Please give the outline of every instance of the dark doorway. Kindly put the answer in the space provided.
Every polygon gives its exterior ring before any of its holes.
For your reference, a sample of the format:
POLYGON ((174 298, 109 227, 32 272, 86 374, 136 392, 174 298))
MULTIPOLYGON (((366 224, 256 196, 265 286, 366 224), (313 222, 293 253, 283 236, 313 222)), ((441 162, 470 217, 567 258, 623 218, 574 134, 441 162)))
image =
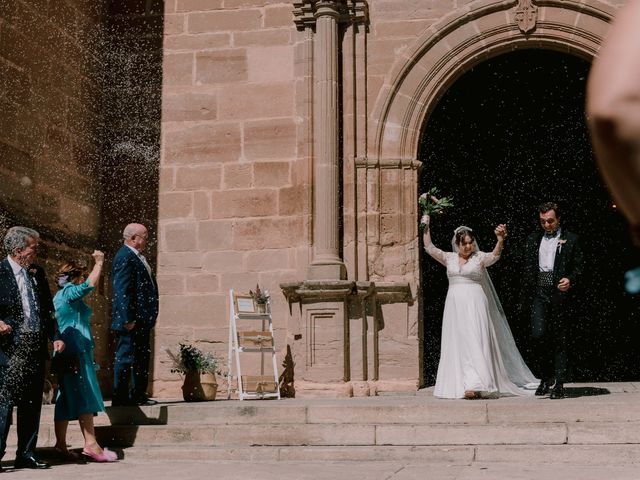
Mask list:
MULTIPOLYGON (((564 226, 582 236, 587 265, 581 297, 579 317, 571 332, 572 381, 603 381, 639 379, 640 331, 639 298, 623 293, 623 272, 638 262, 637 253, 632 246, 624 218, 618 213, 598 173, 593 157, 584 118, 584 92, 590 64, 582 59, 558 52, 542 50, 522 50, 496 57, 477 66, 460 77, 441 99, 424 125, 418 158, 424 163, 418 192, 436 185, 443 194, 454 196, 455 209, 432 221, 432 235, 437 246, 449 251, 453 229, 460 225, 470 226, 477 232, 481 250, 492 250, 495 240, 493 229, 496 223, 508 223, 509 234, 502 260, 489 269, 525 361, 530 358, 528 339, 528 318, 518 313, 520 263, 519 252, 526 236, 538 227, 536 206, 546 200, 558 201, 563 209, 562 220, 564 226)), ((445 269, 424 254, 422 262, 425 385, 434 384, 438 364, 442 314, 447 285, 445 269)))

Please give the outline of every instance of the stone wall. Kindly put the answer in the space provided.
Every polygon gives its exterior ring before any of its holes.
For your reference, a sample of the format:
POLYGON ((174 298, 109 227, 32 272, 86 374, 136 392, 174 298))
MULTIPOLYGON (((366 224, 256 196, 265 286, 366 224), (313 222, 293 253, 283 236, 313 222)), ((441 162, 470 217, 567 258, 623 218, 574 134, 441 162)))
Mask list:
MULTIPOLYGON (((318 292, 334 288, 304 281, 321 279, 329 263, 315 262, 316 249, 333 245, 329 230, 336 228, 340 235, 339 257, 347 271, 333 276, 334 281, 371 282, 367 289, 396 292, 386 297, 403 300, 374 303, 373 312, 357 313, 346 299, 326 307, 329 316, 344 322, 353 314, 363 326, 373 318, 377 326, 375 385, 349 387, 371 391, 416 388, 420 382, 421 330, 419 293, 420 253, 418 249, 416 200, 420 162, 417 156, 417 138, 423 122, 445 88, 475 62, 512 48, 567 48, 579 55, 592 56, 616 6, 592 0, 585 3, 553 1, 541 8, 526 0, 507 2, 448 0, 426 1, 364 0, 317 2, 310 0, 287 2, 256 0, 166 0, 165 7, 163 104, 159 228, 159 270, 162 295, 160 320, 156 335, 157 345, 174 346, 181 340, 193 340, 224 356, 227 348, 228 289, 247 290, 258 282, 273 293, 277 346, 291 345, 298 371, 323 371, 323 366, 308 363, 310 345, 304 333, 322 309, 318 292), (334 94, 338 96, 337 139, 322 129, 332 128, 334 94), (341 184, 336 189, 317 182, 333 179, 330 170, 338 164, 341 184), (337 218, 332 211, 333 194, 341 200, 337 218), (289 306, 279 289, 280 283, 288 292, 289 306)), ((154 393, 170 396, 178 394, 179 379, 169 373, 166 358, 157 354, 154 393)), ((359 360, 341 372, 326 373, 326 381, 356 377, 350 370, 362 368, 359 360)), ((342 339, 332 360, 350 358, 342 339)), ((335 253, 326 249, 320 252, 323 261, 335 253)))
POLYGON ((273 294, 277 346, 284 347, 286 305, 278 287, 281 282, 303 277, 308 261, 309 227, 309 169, 304 137, 305 119, 299 116, 297 106, 305 97, 299 95, 298 67, 295 46, 297 37, 290 3, 261 0, 167 0, 165 4, 162 146, 160 175, 158 272, 161 295, 161 311, 156 333, 156 373, 154 383, 154 394, 179 396, 179 378, 169 372, 164 348, 176 348, 178 342, 186 340, 204 343, 202 348, 226 356, 228 341, 228 293, 230 288, 247 292, 258 284, 273 294))

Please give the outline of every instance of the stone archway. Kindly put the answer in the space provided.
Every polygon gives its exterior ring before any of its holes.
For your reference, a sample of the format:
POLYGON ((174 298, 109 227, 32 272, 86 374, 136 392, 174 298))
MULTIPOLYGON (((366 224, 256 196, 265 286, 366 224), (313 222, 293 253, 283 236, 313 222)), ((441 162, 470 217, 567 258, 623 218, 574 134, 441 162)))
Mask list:
POLYGON ((451 13, 428 29, 398 59, 379 95, 372 117, 376 123, 372 123, 373 155, 380 163, 399 161, 403 163, 415 160, 421 127, 442 94, 461 73, 483 61, 504 52, 521 48, 543 48, 564 51, 588 59, 595 56, 616 9, 599 1, 550 0, 537 1, 535 5, 529 0, 495 2, 490 0, 480 0, 451 13), (523 22, 522 17, 529 18, 529 23, 523 22))
MULTIPOLYGON (((380 172, 374 181, 380 197, 379 212, 397 212, 391 220, 381 215, 379 240, 377 246, 369 251, 368 260, 375 281, 387 279, 386 275, 377 277, 377 271, 388 273, 385 268, 376 269, 376 265, 385 264, 387 258, 398 258, 394 262, 402 266, 402 271, 389 273, 392 280, 400 274, 411 283, 417 297, 421 297, 419 277, 420 268, 417 250, 417 223, 415 203, 420 162, 417 158, 422 127, 444 93, 464 72, 484 61, 504 53, 518 49, 539 48, 567 53, 589 60, 595 56, 616 9, 599 1, 589 0, 585 2, 552 0, 545 1, 515 0, 499 2, 481 0, 454 11, 426 30, 411 46, 401 53, 378 95, 369 126, 369 134, 373 141, 366 164, 368 168, 378 168, 380 172)), ((424 333, 422 323, 411 317, 410 323, 416 325, 421 359, 424 333)), ((424 380, 424 372, 421 364, 419 375, 421 385, 424 380)), ((412 314, 420 317, 422 313, 420 305, 412 314)))

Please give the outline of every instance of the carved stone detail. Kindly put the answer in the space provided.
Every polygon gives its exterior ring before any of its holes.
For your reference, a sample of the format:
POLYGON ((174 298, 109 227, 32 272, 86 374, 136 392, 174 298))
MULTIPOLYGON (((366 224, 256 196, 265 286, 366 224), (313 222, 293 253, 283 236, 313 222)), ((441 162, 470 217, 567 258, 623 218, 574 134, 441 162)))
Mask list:
POLYGON ((534 30, 536 27, 538 12, 538 7, 533 4, 533 0, 519 0, 519 2, 515 14, 515 20, 522 33, 526 34, 534 30))
POLYGON ((368 5, 366 0, 304 0, 293 2, 294 9, 293 11, 295 19, 294 22, 298 30, 303 30, 307 28, 315 29, 319 11, 329 9, 333 11, 336 18, 339 23, 364 24, 368 23, 368 5))

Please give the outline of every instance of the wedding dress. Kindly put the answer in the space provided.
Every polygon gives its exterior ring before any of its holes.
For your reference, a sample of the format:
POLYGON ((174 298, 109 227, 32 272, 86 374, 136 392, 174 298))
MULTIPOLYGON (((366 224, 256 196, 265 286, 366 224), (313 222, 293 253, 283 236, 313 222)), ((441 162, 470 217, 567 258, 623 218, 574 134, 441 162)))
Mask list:
POLYGON ((539 382, 529 370, 517 348, 502 308, 486 269, 500 258, 492 253, 479 252, 476 244, 475 253, 460 267, 458 252, 444 252, 431 244, 426 248, 429 255, 447 268, 449 287, 444 308, 441 343, 441 353, 436 382, 434 396, 445 398, 464 398, 465 391, 477 391, 484 397, 495 397, 503 395, 533 395, 539 382))

